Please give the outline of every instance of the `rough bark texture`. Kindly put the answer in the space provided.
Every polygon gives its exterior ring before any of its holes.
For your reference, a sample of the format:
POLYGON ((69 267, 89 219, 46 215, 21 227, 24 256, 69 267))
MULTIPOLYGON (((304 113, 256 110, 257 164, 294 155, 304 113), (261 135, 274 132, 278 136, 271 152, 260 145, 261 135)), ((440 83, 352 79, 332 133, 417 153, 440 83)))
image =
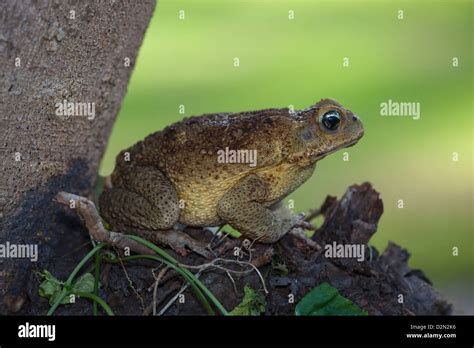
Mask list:
MULTIPOLYGON (((295 305, 310 289, 326 281, 339 290, 342 295, 348 298, 372 315, 447 315, 451 313, 451 305, 441 298, 422 271, 409 269, 407 265, 409 253, 391 242, 381 255, 372 247, 367 247, 370 238, 376 231, 378 222, 383 212, 383 204, 378 194, 369 183, 351 186, 340 200, 328 196, 320 210, 325 220, 323 225, 315 232, 311 242, 289 233, 274 245, 254 244, 248 248, 242 247, 243 253, 241 257, 235 257, 234 248, 243 246, 242 240, 230 239, 213 250, 222 258, 233 260, 250 260, 259 270, 264 279, 268 293, 266 297, 266 315, 294 315, 295 305), (363 244, 366 248, 366 259, 362 262, 349 258, 326 258, 324 246, 333 242, 363 244), (288 294, 294 294, 294 304, 288 301, 288 294), (318 250, 313 246, 314 241, 324 248, 318 250), (403 303, 398 302, 403 294, 403 303)), ((135 261, 121 264, 106 264, 101 273, 101 295, 111 306, 116 314, 129 315, 151 314, 153 286, 156 276, 163 267, 155 262, 135 261)), ((229 311, 242 300, 244 285, 249 285, 264 295, 262 281, 254 271, 241 275, 233 274, 234 284, 226 272, 221 269, 210 268, 201 274, 201 280, 229 311)), ((167 271, 158 285, 156 305, 157 313, 169 302, 172 302, 165 315, 195 315, 207 314, 190 289, 184 292, 185 304, 172 300, 185 282, 173 271, 167 271)), ((23 313, 44 314, 49 307, 47 301, 38 296, 38 282, 32 282, 28 290, 29 302, 23 313)), ((75 305, 61 307, 57 312, 62 315, 79 314, 90 315, 91 303, 80 300, 75 305)), ((191 253, 185 257, 176 254, 169 250, 170 254, 186 265, 201 265, 210 261, 191 253)), ((203 241, 211 240, 211 234, 201 229, 186 229, 190 235, 203 241)), ((57 262, 50 271, 65 278, 72 267, 57 262)), ((238 266, 226 263, 228 269, 241 270, 238 266)))
MULTIPOLYGON (((27 1, 6 0, 0 2, 0 161, 1 168, 0 189, 0 243, 39 243, 39 262, 34 266, 40 269, 48 268, 51 262, 74 249, 84 241, 85 234, 78 233, 79 224, 75 215, 65 215, 51 199, 61 189, 87 196, 90 195, 112 126, 121 104, 136 57, 155 4, 154 0, 132 1, 27 1), (92 120, 82 116, 57 117, 55 104, 64 100, 70 102, 95 103, 95 116, 92 120)), ((19 311, 26 300, 27 286, 33 281, 30 260, 0 259, 0 313, 19 311)))

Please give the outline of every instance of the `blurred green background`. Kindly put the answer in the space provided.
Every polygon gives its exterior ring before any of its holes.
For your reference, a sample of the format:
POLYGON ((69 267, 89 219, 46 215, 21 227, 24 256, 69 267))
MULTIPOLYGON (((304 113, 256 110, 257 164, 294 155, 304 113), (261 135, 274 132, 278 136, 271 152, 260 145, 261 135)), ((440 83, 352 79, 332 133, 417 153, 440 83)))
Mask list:
POLYGON ((350 161, 342 161, 343 150, 321 161, 315 175, 291 196, 298 211, 319 207, 327 194, 340 196, 350 184, 370 181, 381 194, 386 209, 372 242, 382 251, 390 239, 406 248, 412 254, 410 265, 424 270, 435 286, 450 292, 465 289, 472 293, 474 254, 472 215, 473 211, 472 134, 473 102, 473 6, 471 1, 379 1, 195 1, 159 0, 140 52, 127 94, 113 131, 101 169, 101 175, 108 175, 113 170, 115 154, 142 139, 147 135, 187 116, 218 112, 235 112, 293 105, 297 108, 304 108, 326 97, 334 98, 359 115, 365 126, 365 136, 357 145, 349 149, 350 161), (418 121, 408 117, 380 117, 380 103, 388 100, 421 103, 421 117, 418 121), (452 57, 459 58, 459 67, 452 67, 452 57), (459 152, 459 161, 452 161, 452 152, 459 152), (404 209, 397 208, 398 199, 404 199, 404 209), (343 67, 343 57, 349 57, 349 67, 343 67), (179 113, 179 104, 185 105, 185 115, 179 113), (234 57, 239 57, 240 67, 234 67, 234 57), (453 256, 453 247, 459 247, 459 256, 453 256), (399 10, 403 10, 404 19, 398 19, 399 10), (179 18, 180 10, 184 11, 185 20, 179 18), (294 19, 289 19, 289 11, 294 11, 294 19))

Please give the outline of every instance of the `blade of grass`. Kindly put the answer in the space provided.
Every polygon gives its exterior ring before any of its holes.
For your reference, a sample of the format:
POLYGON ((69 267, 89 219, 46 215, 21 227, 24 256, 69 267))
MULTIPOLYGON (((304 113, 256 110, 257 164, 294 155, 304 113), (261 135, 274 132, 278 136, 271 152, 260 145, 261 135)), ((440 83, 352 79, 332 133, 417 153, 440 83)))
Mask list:
POLYGON ((138 236, 132 235, 127 235, 127 237, 140 243, 146 246, 160 255, 171 263, 176 266, 184 272, 181 272, 189 276, 201 289, 209 298, 219 310, 223 315, 230 315, 227 311, 223 306, 208 289, 199 279, 195 277, 193 273, 186 269, 178 266, 178 261, 171 256, 163 250, 152 243, 138 236))
POLYGON ((94 303, 96 303, 100 304, 105 311, 109 316, 114 316, 114 314, 111 308, 110 307, 103 299, 96 295, 91 293, 77 292, 76 295, 83 298, 87 298, 93 300, 94 303))
MULTIPOLYGON (((101 253, 97 251, 95 258, 95 269, 94 288, 93 293, 98 297, 99 280, 100 274, 101 257, 101 253)), ((97 317, 98 312, 97 307, 97 303, 95 300, 93 303, 93 315, 97 317)))

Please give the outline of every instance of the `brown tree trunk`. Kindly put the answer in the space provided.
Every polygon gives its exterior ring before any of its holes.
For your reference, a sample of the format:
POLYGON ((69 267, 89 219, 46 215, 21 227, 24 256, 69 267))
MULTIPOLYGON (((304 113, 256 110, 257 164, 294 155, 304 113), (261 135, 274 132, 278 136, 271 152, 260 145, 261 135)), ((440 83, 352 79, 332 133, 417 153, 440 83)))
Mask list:
POLYGON ((82 243, 74 214, 65 215, 63 209, 51 200, 59 190, 64 190, 86 196, 90 196, 113 123, 118 112, 144 35, 155 6, 155 0, 131 1, 24 1, 5 0, 0 2, 0 147, 1 167, 0 190, 0 244, 37 244, 39 248, 38 262, 34 263, 27 259, 0 258, 0 314, 19 311, 27 302, 27 288, 35 276, 31 270, 48 268, 51 262, 69 262, 78 246, 82 243), (80 111, 69 117, 57 115, 58 105, 64 102, 87 103, 94 112, 82 117, 80 111))

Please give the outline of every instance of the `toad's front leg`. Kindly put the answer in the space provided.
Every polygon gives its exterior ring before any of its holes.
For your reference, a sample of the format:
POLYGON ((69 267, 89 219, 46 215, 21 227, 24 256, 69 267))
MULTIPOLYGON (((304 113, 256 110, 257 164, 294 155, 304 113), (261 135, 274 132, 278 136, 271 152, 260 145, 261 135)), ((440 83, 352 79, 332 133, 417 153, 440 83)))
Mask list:
POLYGON ((240 181, 232 188, 224 194, 218 203, 218 213, 222 220, 226 222, 243 234, 246 238, 255 239, 261 242, 268 243, 272 243, 277 241, 293 227, 295 222, 294 218, 287 216, 283 217, 266 207, 264 203, 269 202, 270 189, 267 183, 255 174, 251 174, 240 181))

